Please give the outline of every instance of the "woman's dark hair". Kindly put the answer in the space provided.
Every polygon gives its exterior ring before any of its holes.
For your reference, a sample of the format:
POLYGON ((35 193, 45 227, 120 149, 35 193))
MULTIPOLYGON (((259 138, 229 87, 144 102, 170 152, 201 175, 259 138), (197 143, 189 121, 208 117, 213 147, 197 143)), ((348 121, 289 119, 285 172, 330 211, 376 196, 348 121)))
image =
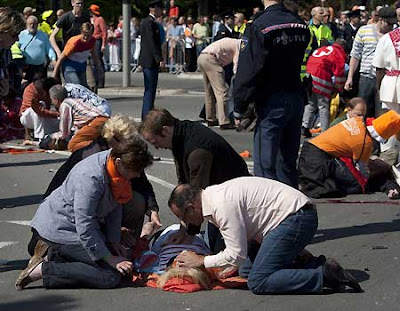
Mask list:
POLYGON ((120 144, 111 150, 111 156, 115 158, 120 158, 122 165, 126 168, 139 172, 143 171, 146 167, 150 166, 153 162, 153 156, 148 150, 147 144, 139 137, 134 137, 125 144, 120 144))

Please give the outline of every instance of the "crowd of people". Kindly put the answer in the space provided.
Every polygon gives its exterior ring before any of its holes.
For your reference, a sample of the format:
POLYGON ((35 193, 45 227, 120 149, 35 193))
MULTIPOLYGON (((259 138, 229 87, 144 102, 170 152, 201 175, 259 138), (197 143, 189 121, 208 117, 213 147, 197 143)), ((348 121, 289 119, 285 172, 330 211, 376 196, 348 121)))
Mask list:
MULTIPOLYGON (((118 286, 122 277, 139 272, 142 253, 138 251, 162 225, 155 193, 144 172, 154 161, 146 143, 171 151, 175 161, 178 185, 171 193, 168 204, 180 227, 161 244, 172 246, 167 253, 152 249, 157 264, 153 267, 157 273, 165 273, 173 260, 175 272, 233 267, 232 273, 246 279, 248 288, 255 294, 320 293, 326 288, 340 292, 346 285, 357 292, 363 291, 357 280, 334 259, 313 255, 305 249, 313 238, 318 226, 317 208, 311 198, 334 197, 374 191, 385 191, 390 199, 400 199, 400 187, 391 172, 399 157, 398 142, 400 133, 399 62, 400 30, 395 8, 387 6, 377 8, 369 15, 364 7, 354 8, 336 20, 332 7, 316 6, 310 10, 311 20, 304 21, 307 11, 301 11, 290 2, 263 0, 264 7, 246 23, 243 14, 230 12, 210 27, 205 16, 190 27, 192 48, 205 84, 205 126, 198 122, 178 119, 165 109, 154 107, 158 75, 166 59, 162 52, 163 37, 175 41, 190 32, 179 26, 179 9, 172 0, 168 12, 172 23, 165 33, 157 20, 163 16, 161 1, 149 2, 149 15, 142 20, 137 32, 141 34, 139 62, 143 70, 145 85, 141 125, 136 124, 131 117, 112 114, 108 101, 91 90, 86 80, 86 71, 94 72, 99 87, 105 74, 101 61, 105 46, 104 23, 97 5, 90 6, 92 18, 83 14, 83 0, 72 0, 73 9, 60 17, 49 38, 39 34, 37 18, 31 15, 25 17, 11 8, 0 8, 0 43, 2 56, 0 86, 3 103, 9 91, 7 50, 19 39, 21 53, 34 46, 41 49, 23 77, 28 82, 23 92, 20 120, 26 130, 25 144, 30 140, 30 129, 42 148, 68 148, 72 153, 53 178, 31 223, 32 235, 28 248, 32 258, 16 280, 15 288, 22 290, 32 282, 43 280, 44 288, 112 288, 118 286), (221 135, 209 127, 219 125, 221 130, 237 129, 250 109, 257 119, 254 136, 254 177, 250 173, 244 160, 221 135), (37 70, 49 64, 46 60, 54 61, 53 77, 48 78, 45 70, 37 70), (199 234, 202 222, 207 222, 207 245, 199 234), (305 141, 298 158, 301 133, 311 139, 305 141), (61 30, 64 46, 58 47, 56 37, 61 30), (90 53, 95 71, 86 63, 90 53), (316 126, 322 132, 311 137, 316 126), (63 84, 55 78, 62 72, 63 84)), ((174 58, 173 50, 167 57, 174 58)))

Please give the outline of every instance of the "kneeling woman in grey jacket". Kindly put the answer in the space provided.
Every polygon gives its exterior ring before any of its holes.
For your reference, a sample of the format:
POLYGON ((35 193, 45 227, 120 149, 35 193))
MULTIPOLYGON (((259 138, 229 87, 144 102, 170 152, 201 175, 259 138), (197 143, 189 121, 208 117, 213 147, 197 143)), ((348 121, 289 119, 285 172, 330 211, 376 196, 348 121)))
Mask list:
POLYGON ((41 240, 35 247, 39 248, 49 244, 46 260, 36 254, 32 257, 26 269, 21 272, 16 282, 16 288, 21 291, 28 283, 42 279, 44 288, 112 288, 117 286, 120 281, 121 275, 129 274, 132 270, 132 263, 126 259, 125 249, 120 245, 120 234, 122 211, 121 205, 133 198, 129 180, 140 175, 143 170, 152 163, 152 155, 148 152, 146 143, 136 136, 126 144, 115 148, 92 155, 79 163, 72 169, 64 183, 47 197, 39 207, 30 225, 39 233, 41 240))

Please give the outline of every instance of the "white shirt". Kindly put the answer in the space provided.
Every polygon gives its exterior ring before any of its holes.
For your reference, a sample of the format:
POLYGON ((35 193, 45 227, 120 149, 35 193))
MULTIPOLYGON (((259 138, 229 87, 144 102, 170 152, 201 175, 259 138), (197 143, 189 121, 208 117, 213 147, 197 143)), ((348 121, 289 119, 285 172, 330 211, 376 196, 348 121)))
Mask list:
MULTIPOLYGON (((377 45, 372 65, 378 68, 384 68, 387 70, 400 70, 399 59, 396 54, 395 48, 391 39, 388 32, 380 39, 377 45)), ((393 76, 385 75, 382 81, 380 90, 379 91, 380 99, 383 103, 387 105, 392 109, 393 109, 390 104, 400 104, 400 81, 399 76, 393 76)))
POLYGON ((240 177, 223 183, 219 185, 209 186, 202 193, 202 209, 204 218, 218 227, 224 239, 226 245, 226 249, 218 254, 204 257, 204 265, 206 268, 213 267, 222 267, 232 265, 238 266, 243 263, 247 255, 247 243, 251 240, 255 240, 261 243, 264 236, 271 230, 275 228, 290 215, 295 213, 308 203, 312 201, 301 192, 289 186, 274 180, 258 177, 240 177))
POLYGON ((66 83, 64 87, 65 87, 68 93, 68 97, 76 99, 80 99, 86 102, 88 106, 93 106, 101 112, 100 114, 108 117, 111 116, 111 109, 106 99, 99 96, 85 87, 79 84, 71 83, 66 83))

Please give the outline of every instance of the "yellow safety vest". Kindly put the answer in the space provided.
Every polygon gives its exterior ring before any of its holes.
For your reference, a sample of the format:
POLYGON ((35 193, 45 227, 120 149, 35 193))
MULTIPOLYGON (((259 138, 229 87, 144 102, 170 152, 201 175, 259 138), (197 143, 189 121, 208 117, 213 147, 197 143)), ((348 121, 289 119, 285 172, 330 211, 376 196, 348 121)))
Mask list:
MULTIPOLYGON (((63 41, 63 29, 59 28, 59 30, 56 35, 56 37, 55 35, 56 41, 63 41)), ((55 23, 52 27, 53 29, 56 28, 56 24, 58 23, 55 23)))
POLYGON ((306 68, 306 64, 309 57, 312 51, 312 46, 315 39, 314 36, 313 32, 310 28, 310 40, 308 45, 305 51, 302 64, 301 66, 301 70, 300 77, 302 82, 308 75, 306 68))
POLYGON ((317 26, 313 24, 309 26, 310 29, 313 33, 318 43, 318 47, 322 46, 321 45, 321 41, 324 39, 328 41, 330 42, 328 43, 333 43, 334 39, 333 38, 331 29, 327 26, 322 24, 318 26, 317 26))
POLYGON ((52 33, 52 29, 50 25, 47 21, 43 21, 39 26, 38 29, 42 31, 48 35, 48 36, 52 33))
POLYGON ((234 27, 234 31, 237 32, 241 33, 243 35, 245 31, 246 27, 246 23, 243 23, 239 28, 236 24, 234 27))
POLYGON ((21 59, 23 58, 22 51, 21 51, 19 46, 19 42, 18 41, 14 43, 11 47, 12 59, 21 59))

